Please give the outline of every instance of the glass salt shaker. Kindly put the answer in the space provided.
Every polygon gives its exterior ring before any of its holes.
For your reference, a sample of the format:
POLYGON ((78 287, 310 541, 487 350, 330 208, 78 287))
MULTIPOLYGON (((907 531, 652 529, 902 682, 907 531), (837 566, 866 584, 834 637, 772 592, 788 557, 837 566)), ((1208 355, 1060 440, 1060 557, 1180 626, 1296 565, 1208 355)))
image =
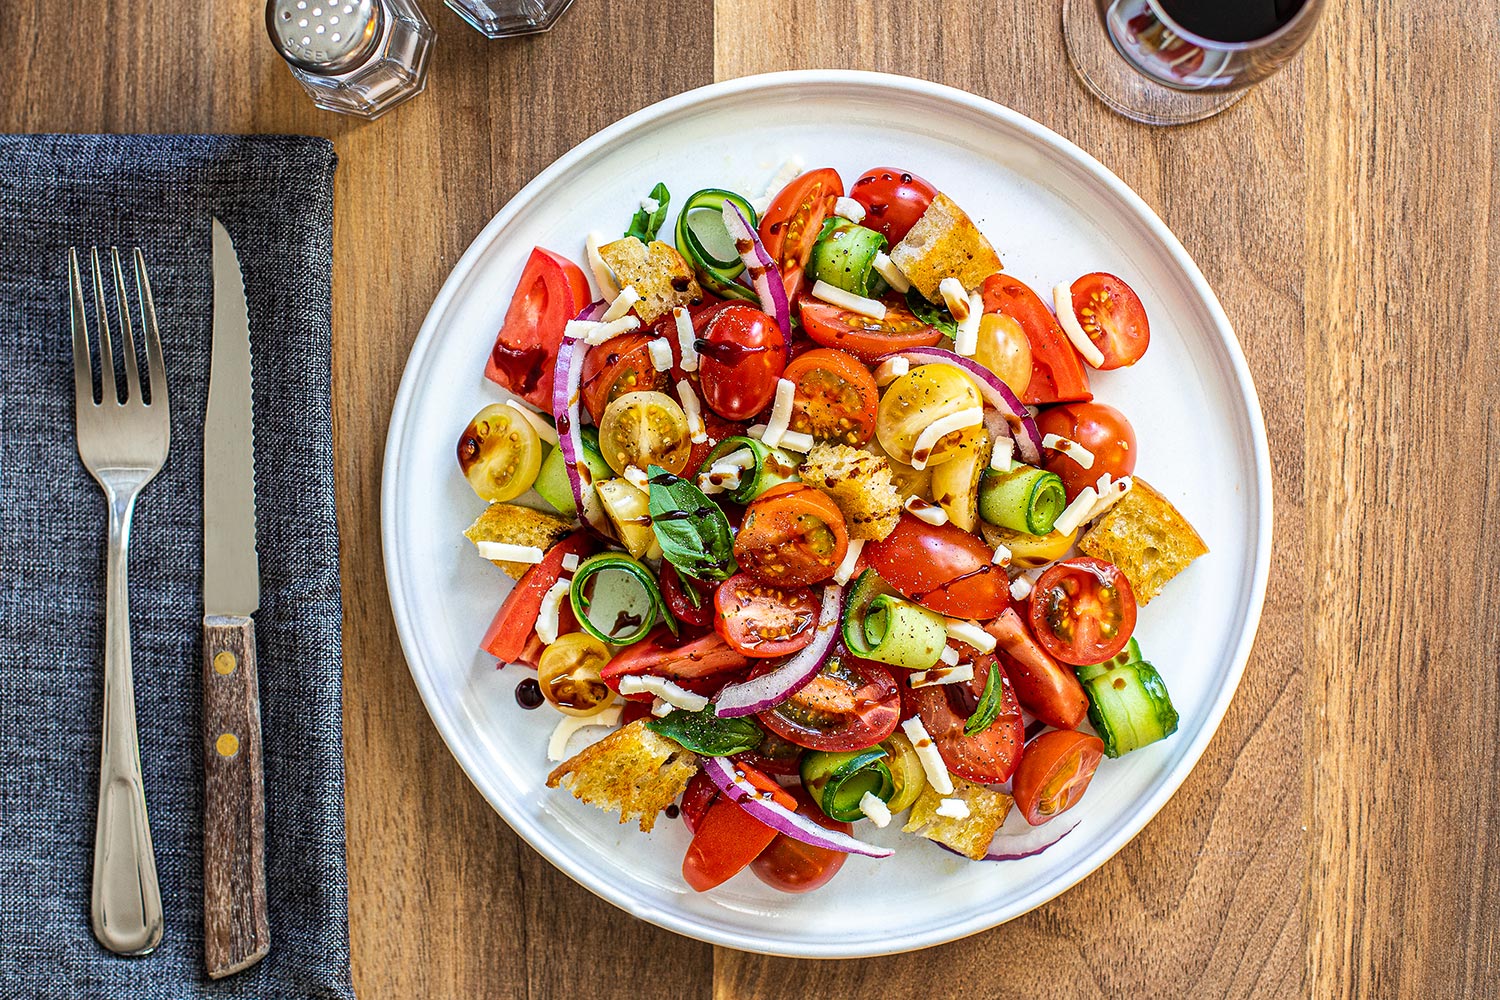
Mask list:
POLYGON ((373 119, 400 103, 422 92, 425 86, 428 59, 435 32, 412 0, 268 0, 266 11, 267 26, 271 40, 316 105, 327 110, 373 119))
POLYGON ((574 0, 446 0, 446 5, 471 25, 489 38, 503 38, 544 32, 550 29, 574 0))

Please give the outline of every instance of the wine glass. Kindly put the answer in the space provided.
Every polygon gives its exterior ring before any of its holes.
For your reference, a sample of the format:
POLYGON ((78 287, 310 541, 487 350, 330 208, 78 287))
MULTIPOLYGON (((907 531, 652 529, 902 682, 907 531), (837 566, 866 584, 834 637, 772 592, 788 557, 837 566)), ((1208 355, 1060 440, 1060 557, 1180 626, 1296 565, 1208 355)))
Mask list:
POLYGON ((1181 124, 1200 120, 1221 112, 1244 96, 1248 87, 1278 71, 1308 39, 1322 11, 1324 0, 1063 0, 1062 27, 1070 62, 1082 82, 1112 110, 1136 121, 1157 125, 1181 124))

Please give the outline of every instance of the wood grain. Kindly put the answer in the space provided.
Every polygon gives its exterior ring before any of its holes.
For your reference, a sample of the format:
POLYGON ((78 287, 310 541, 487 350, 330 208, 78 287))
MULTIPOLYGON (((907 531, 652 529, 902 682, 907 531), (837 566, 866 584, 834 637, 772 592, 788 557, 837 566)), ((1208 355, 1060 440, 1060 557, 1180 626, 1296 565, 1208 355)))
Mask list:
POLYGON ((221 978, 250 967, 266 955, 271 943, 265 857, 265 800, 255 627, 251 617, 209 616, 204 618, 202 647, 203 749, 205 783, 203 839, 205 965, 211 978, 221 978))
POLYGON ((344 568, 348 844, 354 976, 361 997, 887 997, 1076 995, 1422 997, 1492 996, 1500 973, 1500 806, 1494 721, 1500 711, 1500 501, 1500 406, 1491 299, 1500 245, 1496 165, 1500 156, 1500 1, 1334 3, 1304 56, 1222 117, 1179 130, 1152 130, 1117 119, 1090 98, 1068 72, 1051 0, 967 6, 924 0, 858 4, 815 0, 769 9, 746 0, 579 0, 549 36, 487 43, 434 2, 423 4, 440 32, 428 93, 370 125, 314 110, 266 44, 255 4, 212 6, 190 17, 161 0, 144 0, 122 18, 100 5, 24 0, 9 5, 0 43, 0 128, 12 131, 288 131, 331 136, 338 149, 334 313, 335 434, 344 568), (492 213, 528 178, 585 135, 650 102, 717 78, 812 65, 880 69, 952 83, 1019 109, 1073 139, 1121 175, 1161 214, 1202 267, 1237 327, 1262 397, 1274 458, 1276 565, 1258 642, 1238 697, 1195 773, 1140 837, 1075 890, 1002 928, 921 955, 850 963, 793 962, 712 949, 634 921, 571 883, 516 838, 469 785, 433 730, 400 656, 381 575, 377 492, 386 419, 412 337, 449 268, 492 213), (171 22, 174 46, 154 44, 157 25, 171 22))

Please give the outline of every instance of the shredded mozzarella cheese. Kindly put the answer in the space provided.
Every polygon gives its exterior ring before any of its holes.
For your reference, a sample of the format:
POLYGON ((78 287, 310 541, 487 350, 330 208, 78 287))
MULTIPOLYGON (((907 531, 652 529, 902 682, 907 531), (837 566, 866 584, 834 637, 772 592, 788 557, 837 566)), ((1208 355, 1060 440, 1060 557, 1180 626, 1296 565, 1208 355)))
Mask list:
POLYGON ((894 291, 900 294, 904 294, 910 290, 910 283, 904 274, 891 258, 882 251, 876 253, 873 262, 873 267, 894 291))
POLYGON ((699 400, 689 380, 685 378, 678 381, 676 386, 688 425, 691 442, 695 444, 703 443, 708 440, 699 400))
POLYGON ((945 277, 940 282, 938 292, 956 322, 961 322, 969 316, 969 298, 961 282, 952 277, 945 277))
POLYGON ((810 434, 788 430, 783 433, 778 446, 789 451, 805 454, 813 448, 816 442, 815 438, 810 434))
POLYGON ((951 795, 954 787, 946 766, 931 737, 919 718, 914 716, 902 722, 902 728, 906 735, 911 740, 929 783, 939 795, 951 795))
POLYGON ((1005 566, 1010 564, 1013 555, 1010 549, 1006 546, 1002 544, 996 544, 992 558, 992 564, 1005 566))
POLYGON ((685 307, 677 306, 672 311, 680 349, 682 371, 691 372, 698 370, 699 356, 695 344, 696 336, 691 315, 685 307))
POLYGON ((962 664, 960 665, 940 667, 911 674, 908 681, 910 687, 916 689, 946 684, 967 682, 973 679, 973 664, 962 664))
POLYGON ((949 619, 944 623, 949 639, 965 643, 980 653, 988 653, 996 647, 995 637, 973 622, 954 619, 949 619))
POLYGON ((549 739, 547 751, 548 759, 553 762, 561 762, 567 757, 566 750, 569 741, 573 734, 584 728, 595 726, 612 727, 618 723, 622 713, 622 706, 614 705, 594 715, 585 717, 565 716, 558 722, 549 739))
POLYGON ((811 290, 812 296, 832 305, 876 319, 883 319, 887 309, 882 302, 854 294, 819 279, 814 284, 811 290))
POLYGON ((1085 469, 1091 469, 1095 461, 1095 455, 1082 445, 1070 439, 1054 434, 1045 434, 1041 445, 1045 449, 1053 449, 1072 459, 1080 466, 1085 469))
POLYGON ((862 223, 866 213, 863 205, 849 197, 840 197, 835 201, 834 214, 857 224, 862 223))
POLYGON ((675 709, 670 703, 658 698, 654 700, 651 710, 652 717, 661 718, 671 713, 675 709))
POLYGON ((771 415, 761 439, 762 443, 772 447, 779 446, 789 427, 796 385, 787 378, 778 379, 771 415))
POLYGON ((506 401, 506 405, 516 410, 533 428, 541 440, 554 446, 558 445, 558 437, 554 426, 549 423, 518 400, 512 399, 506 401))
POLYGON ((982 297, 977 293, 970 293, 967 303, 967 316, 958 323, 954 338, 954 351, 961 356, 972 357, 977 351, 977 342, 983 307, 982 297))
POLYGON ((562 571, 571 573, 577 569, 580 563, 580 556, 576 553, 565 553, 561 562, 562 571))
POLYGON ((692 692, 665 678, 648 674, 624 676, 620 680, 618 690, 622 695, 648 693, 677 708, 690 712, 697 712, 702 710, 710 703, 707 697, 692 692))
POLYGON ((983 410, 979 407, 970 407, 946 415, 929 424, 918 436, 914 444, 911 464, 914 469, 923 470, 936 446, 946 435, 981 425, 983 421, 983 410))
POLYGON ((565 333, 574 336, 580 336, 588 346, 598 346, 626 333, 639 329, 641 320, 634 316, 625 316, 619 319, 609 322, 569 321, 566 325, 565 333))
POLYGON ((866 791, 862 796, 858 804, 859 810, 879 828, 884 828, 891 822, 892 815, 886 802, 877 797, 873 792, 866 791))
POLYGON ((947 818, 962 820, 970 817, 970 809, 962 799, 954 798, 943 798, 935 810, 935 814, 947 818))
POLYGON ((648 213, 654 213, 660 209, 660 202, 656 199, 648 196, 641 199, 640 203, 640 208, 648 213))
POLYGON ((596 231, 588 233, 586 240, 586 259, 601 298, 614 299, 620 291, 611 270, 600 254, 600 247, 604 241, 604 236, 596 231))
POLYGON ((557 640, 559 630, 561 602, 567 595, 571 586, 571 580, 560 579, 555 581, 544 595, 540 604, 535 630, 538 637, 545 645, 550 645, 557 640))
POLYGON ((1017 577, 1011 582, 1010 589, 1011 596, 1016 600, 1023 600, 1029 596, 1033 589, 1033 584, 1029 577, 1022 575, 1017 577))
POLYGON ((1098 498, 1097 492, 1091 487, 1085 487, 1054 522, 1054 530, 1063 534, 1070 534, 1087 520, 1098 498))
POLYGON ((884 388, 899 378, 909 373, 910 369, 910 362, 905 357, 895 357, 882 362, 875 370, 874 377, 878 387, 884 388))
POLYGON ((670 344, 664 338, 655 338, 648 343, 648 351, 655 371, 660 372, 668 371, 672 366, 673 358, 670 344))
POLYGON ((635 304, 641 300, 641 296, 633 285, 627 285, 614 298, 601 318, 604 323, 612 322, 625 316, 635 304))
POLYGON ((645 471, 634 465, 627 465, 622 477, 638 489, 644 492, 649 491, 649 478, 645 471))
POLYGON ((959 662, 959 653, 951 646, 945 645, 939 655, 939 661, 947 666, 954 667, 958 666, 959 662))
POLYGON ((838 585, 847 585, 852 577, 865 544, 865 539, 853 539, 849 543, 846 555, 835 570, 833 578, 838 585))
POLYGON ((908 497, 903 506, 909 513, 928 524, 938 527, 949 522, 948 513, 939 506, 914 495, 908 497))
POLYGON ((1070 341, 1089 365, 1097 370, 1104 362, 1104 357, 1096 345, 1090 340, 1077 319, 1072 302, 1071 286, 1065 282, 1055 286, 1053 290, 1054 305, 1060 325, 1070 341))
POLYGON ((544 552, 540 547, 492 541, 480 541, 476 543, 476 548, 480 556, 485 559, 531 564, 540 563, 544 557, 544 552))
POLYGON ((1128 476, 1099 489, 1100 497, 1088 514, 1086 521, 1091 521, 1101 516, 1123 498, 1133 487, 1133 478, 1128 476))
POLYGON ((1012 460, 1015 446, 1014 438, 1009 437, 1002 437, 995 440, 990 461, 990 468, 999 471, 1009 471, 1012 460))

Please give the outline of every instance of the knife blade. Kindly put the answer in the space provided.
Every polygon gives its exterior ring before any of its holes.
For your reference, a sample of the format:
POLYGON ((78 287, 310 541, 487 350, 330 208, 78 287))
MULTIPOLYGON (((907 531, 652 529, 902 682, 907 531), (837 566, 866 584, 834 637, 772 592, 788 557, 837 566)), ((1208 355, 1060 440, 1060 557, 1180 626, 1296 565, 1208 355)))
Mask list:
POLYGON ((204 428, 203 477, 203 665, 205 792, 204 831, 204 901, 205 959, 209 976, 219 979, 257 963, 267 952, 270 943, 264 860, 264 800, 254 614, 260 606, 254 485, 253 370, 247 301, 239 259, 226 228, 212 219, 213 320, 210 381, 204 428))

